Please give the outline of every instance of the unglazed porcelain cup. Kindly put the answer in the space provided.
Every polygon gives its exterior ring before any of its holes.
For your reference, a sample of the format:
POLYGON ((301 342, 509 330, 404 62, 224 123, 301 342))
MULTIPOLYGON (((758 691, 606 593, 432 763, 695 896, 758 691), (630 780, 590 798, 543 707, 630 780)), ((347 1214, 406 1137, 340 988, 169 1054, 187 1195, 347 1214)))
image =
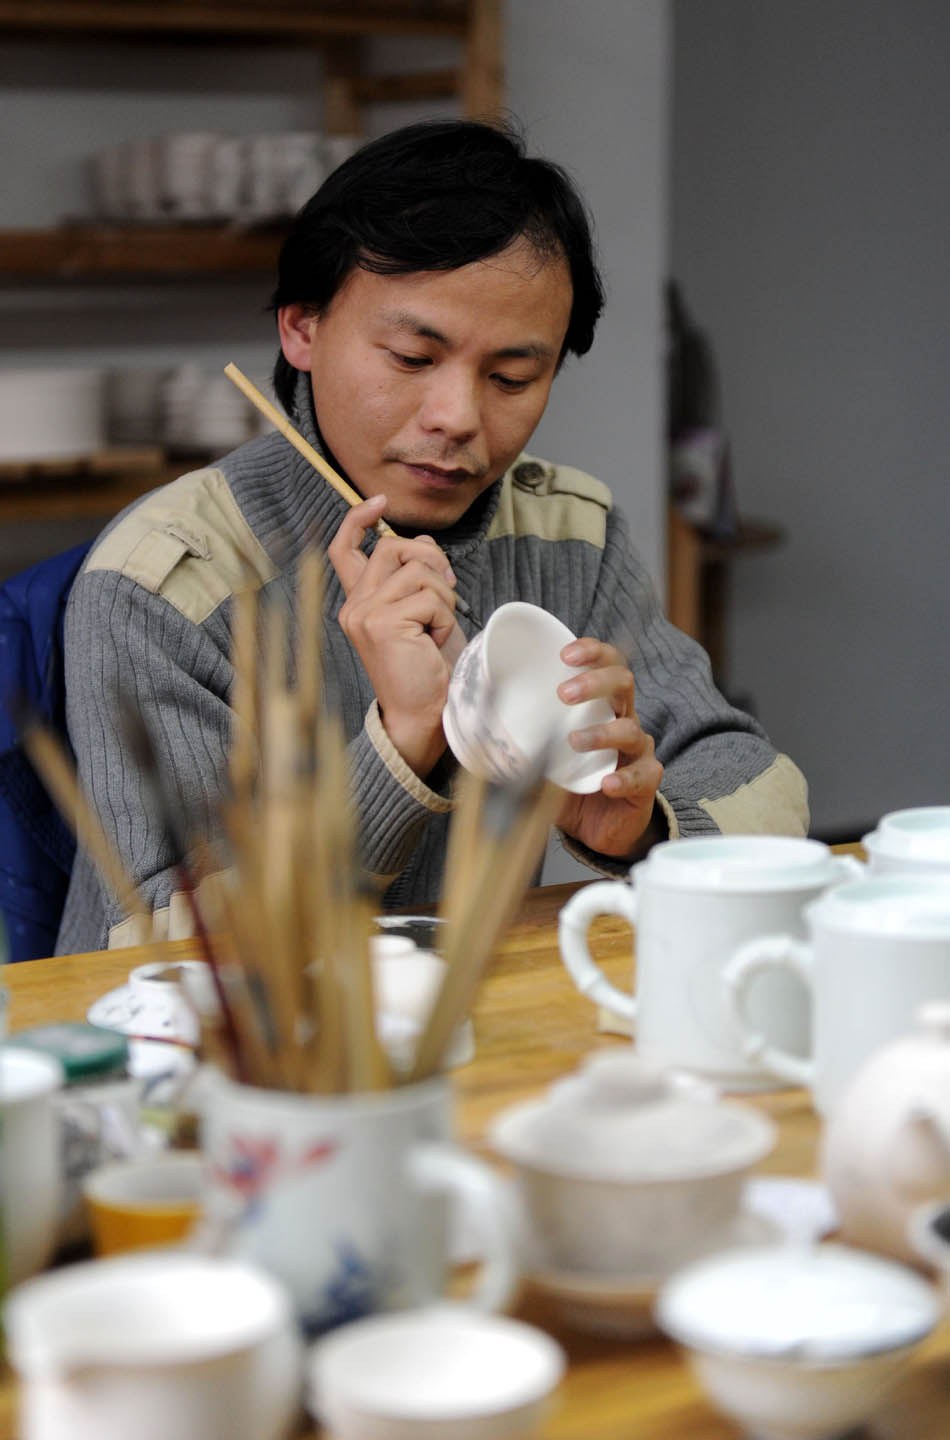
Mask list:
POLYGON ((443 728, 451 750, 463 768, 490 780, 507 781, 523 775, 544 756, 547 778, 575 794, 599 791, 602 779, 617 767, 617 750, 576 752, 568 741, 569 732, 614 720, 613 708, 604 700, 593 700, 569 707, 556 694, 559 684, 581 672, 560 659, 560 652, 576 637, 562 622, 542 608, 522 602, 511 602, 496 609, 483 629, 465 646, 454 668, 443 713, 443 728))
POLYGON ((899 872, 921 874, 942 874, 950 877, 950 806, 927 806, 891 812, 882 817, 874 831, 863 837, 863 844, 868 854, 871 873, 877 875, 899 872))
POLYGON ((282 1440, 299 1415, 302 1386, 302 1356, 288 1295, 271 1276, 234 1260, 181 1252, 151 1252, 65 1266, 21 1285, 4 1307, 9 1357, 21 1380, 21 1440, 222 1440, 282 1440))
POLYGON ((450 1198, 462 1208, 483 1270, 470 1302, 483 1309, 502 1309, 517 1282, 519 1237, 513 1201, 504 1183, 489 1167, 450 1142, 450 1087, 441 1077, 380 1092, 322 1096, 240 1086, 217 1073, 209 1075, 200 1104, 202 1144, 206 1165, 205 1213, 207 1224, 225 1226, 227 1250, 271 1270, 290 1289, 303 1329, 312 1336, 369 1313, 414 1307, 441 1296, 447 1267, 450 1198))
POLYGON ((788 932, 761 936, 742 948, 726 967, 723 987, 747 1055, 790 1083, 810 1087, 817 1111, 829 1115, 860 1066, 874 1051, 913 1028, 915 1013, 928 1002, 950 999, 950 880, 896 874, 875 877, 838 887, 808 906, 804 915, 810 938, 806 941, 788 932), (761 975, 795 976, 811 991, 812 1039, 809 1054, 792 1054, 783 1044, 768 1040, 751 1009, 752 987, 761 975))
POLYGON ((9 1045, 0 1045, 0 1227, 3 1237, 6 1281, 13 1284, 37 1272, 51 1257, 57 1238, 62 1192, 60 1120, 53 1101, 64 1080, 62 1068, 52 1057, 9 1045))
MULTIPOLYGON (((656 1065, 696 1071, 725 1089, 775 1088, 775 1072, 743 1050, 741 1027, 729 1003, 722 981, 724 968, 738 948, 753 937, 781 929, 804 938, 803 912, 807 904, 864 867, 850 857, 837 857, 819 841, 793 837, 716 835, 664 841, 630 871, 630 882, 598 881, 579 890, 560 911, 559 932, 560 953, 580 992, 634 1027, 638 1054, 656 1065), (609 983, 590 953, 587 936, 594 919, 607 914, 625 918, 636 930, 636 994, 629 995, 609 983)), ((808 1047, 808 992, 801 982, 789 974, 768 974, 748 998, 756 1023, 775 1045, 803 1057, 808 1047)))

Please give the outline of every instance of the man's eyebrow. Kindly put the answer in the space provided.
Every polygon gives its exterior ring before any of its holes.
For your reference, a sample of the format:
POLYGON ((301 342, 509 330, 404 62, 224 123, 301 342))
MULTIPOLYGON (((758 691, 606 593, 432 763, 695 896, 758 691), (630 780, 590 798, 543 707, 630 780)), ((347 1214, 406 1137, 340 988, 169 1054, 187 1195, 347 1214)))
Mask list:
POLYGON ((409 311, 392 311, 384 313, 382 317, 385 323, 395 329, 399 330, 446 345, 450 343, 449 338, 409 311))
MULTIPOLYGON (((448 337, 409 311, 384 312, 383 321, 393 328, 447 346, 452 342, 448 337)), ((536 360, 543 363, 554 357, 555 353, 552 347, 539 342, 527 342, 522 344, 503 347, 493 353, 497 359, 513 359, 522 358, 536 360)))

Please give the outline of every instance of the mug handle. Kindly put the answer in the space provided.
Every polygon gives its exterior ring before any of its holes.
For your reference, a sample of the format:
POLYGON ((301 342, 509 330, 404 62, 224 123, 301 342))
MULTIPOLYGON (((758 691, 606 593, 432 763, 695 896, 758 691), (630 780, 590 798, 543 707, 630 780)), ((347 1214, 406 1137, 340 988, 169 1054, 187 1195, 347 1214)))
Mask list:
POLYGON ((809 990, 813 991, 813 953, 810 946, 787 935, 760 936, 739 947, 724 967, 722 975, 731 1012, 742 1034, 743 1052, 748 1060, 762 1064, 767 1070, 795 1084, 810 1088, 814 1086, 816 1074, 814 1059, 803 1059, 769 1042, 762 1033, 754 1029, 747 1010, 749 988, 755 977, 770 970, 788 968, 798 975, 809 990))
POLYGON ((866 877, 869 873, 869 868, 866 862, 853 855, 833 855, 833 863, 840 872, 840 881, 846 881, 866 877))
POLYGON ((638 894, 632 886, 620 881, 602 881, 587 885, 572 896, 560 911, 558 933, 561 956, 578 990, 596 1004, 630 1021, 636 1019, 637 1005, 635 998, 612 985, 592 958, 587 943, 588 932, 594 920, 604 914, 617 915, 635 926, 638 909, 638 894))
POLYGON ((465 1205, 481 1247, 482 1273, 467 1303, 482 1311, 502 1311, 514 1296, 520 1277, 520 1228, 514 1198, 504 1181, 486 1164, 453 1145, 435 1141, 413 1144, 407 1160, 407 1172, 410 1183, 421 1192, 449 1194, 465 1205))

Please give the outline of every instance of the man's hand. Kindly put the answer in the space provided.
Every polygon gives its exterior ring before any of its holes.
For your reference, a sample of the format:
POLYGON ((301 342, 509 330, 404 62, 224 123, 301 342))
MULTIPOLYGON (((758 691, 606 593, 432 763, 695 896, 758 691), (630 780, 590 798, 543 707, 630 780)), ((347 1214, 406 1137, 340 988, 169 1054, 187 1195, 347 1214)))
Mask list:
POLYGON ((583 752, 612 747, 619 752, 617 768, 602 780, 600 791, 589 795, 568 794, 556 821, 561 829, 593 851, 617 859, 635 859, 652 837, 649 832, 653 819, 656 794, 663 777, 663 767, 654 755, 654 740, 641 729, 634 705, 634 678, 622 654, 614 647, 587 636, 571 642, 560 654, 566 664, 591 667, 562 683, 557 694, 570 705, 596 698, 606 699, 615 711, 615 720, 571 733, 570 742, 575 750, 583 752))
POLYGON ((441 720, 451 669, 465 641, 455 621, 453 587, 456 580, 446 557, 431 537, 380 537, 370 557, 359 548, 367 530, 374 526, 386 507, 386 496, 378 495, 349 510, 327 551, 347 597, 339 615, 341 627, 361 658, 374 689, 384 726, 393 744, 416 774, 424 778, 438 761, 446 746, 441 720))

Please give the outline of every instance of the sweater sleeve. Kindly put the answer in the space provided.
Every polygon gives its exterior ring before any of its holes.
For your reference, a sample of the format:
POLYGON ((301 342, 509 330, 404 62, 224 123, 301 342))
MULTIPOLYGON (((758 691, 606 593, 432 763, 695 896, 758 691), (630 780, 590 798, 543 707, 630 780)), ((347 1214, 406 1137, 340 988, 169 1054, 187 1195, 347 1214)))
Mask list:
MULTIPOLYGON (((220 798, 225 781, 231 713, 227 701, 231 672, 228 656, 205 631, 162 598, 117 571, 99 570, 79 576, 71 594, 65 626, 67 722, 81 783, 146 906, 161 913, 169 904, 176 886, 175 855, 171 839, 149 804, 146 780, 122 741, 122 703, 131 703, 142 715, 160 758, 162 782, 174 799, 185 833, 217 837, 220 798)), ((72 876, 57 947, 60 952, 104 947, 123 919, 114 897, 103 889, 86 857, 80 854, 72 876)), ((145 938, 130 932, 126 940, 145 938)))
MULTIPOLYGON (((189 619, 167 600, 117 572, 100 570, 81 575, 73 589, 66 618, 67 721, 81 783, 93 802, 108 835, 153 917, 154 934, 191 934, 190 919, 180 889, 172 840, 150 807, 146 780, 122 741, 121 704, 129 700, 145 720, 162 763, 163 782, 171 794, 185 834, 206 837, 214 850, 221 846, 220 803, 227 786, 227 764, 232 716, 229 703, 232 672, 224 626, 214 631, 189 619)), ((374 701, 349 747, 351 776, 359 819, 363 864, 375 889, 383 892, 408 863, 430 818, 449 810, 451 801, 431 790, 410 771, 385 735, 374 701)), ((56 946, 61 954, 147 939, 138 926, 128 923, 85 855, 77 857, 56 946)))
MULTIPOLYGON (((665 619, 647 571, 632 547, 623 515, 614 508, 608 518, 606 539, 595 592, 583 632, 613 642, 627 655, 635 680, 635 702, 641 725, 653 738, 665 774, 658 797, 672 837, 720 832, 804 835, 808 826, 807 788, 802 774, 788 757, 777 753, 758 721, 729 703, 713 683, 710 663, 704 649, 665 619)), ((627 865, 596 856, 566 838, 571 853, 606 873, 624 873, 627 865)))

